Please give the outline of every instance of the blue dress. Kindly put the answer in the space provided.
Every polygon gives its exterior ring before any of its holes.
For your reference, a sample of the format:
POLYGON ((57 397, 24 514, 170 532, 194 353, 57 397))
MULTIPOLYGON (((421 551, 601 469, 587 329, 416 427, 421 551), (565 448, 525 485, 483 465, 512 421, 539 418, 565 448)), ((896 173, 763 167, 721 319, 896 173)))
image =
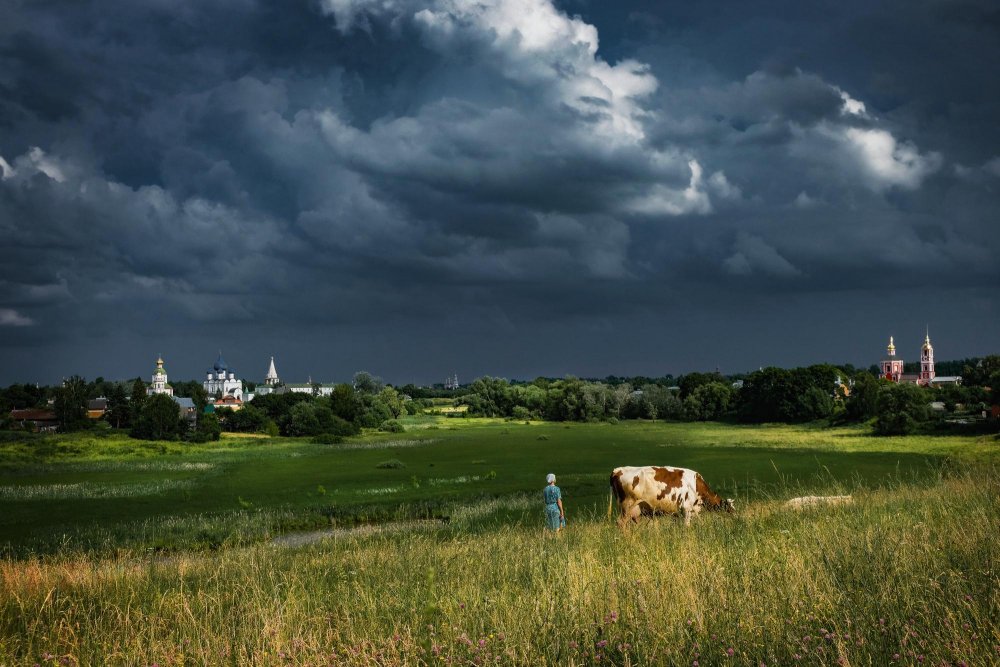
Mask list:
POLYGON ((547 528, 551 530, 558 530, 560 527, 560 511, 558 502, 561 498, 561 491, 558 486, 552 485, 544 487, 543 496, 545 507, 547 528))

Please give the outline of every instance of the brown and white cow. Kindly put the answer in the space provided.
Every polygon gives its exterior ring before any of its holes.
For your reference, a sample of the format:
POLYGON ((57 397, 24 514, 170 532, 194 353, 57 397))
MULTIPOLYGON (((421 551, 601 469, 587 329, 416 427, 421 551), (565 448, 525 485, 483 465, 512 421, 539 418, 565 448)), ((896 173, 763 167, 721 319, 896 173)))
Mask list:
POLYGON ((685 525, 689 525, 691 516, 700 513, 703 509, 733 511, 735 505, 731 499, 724 499, 712 491, 700 474, 692 470, 667 466, 643 466, 639 467, 618 467, 613 470, 610 478, 611 492, 618 502, 621 513, 619 525, 624 526, 628 521, 637 522, 641 516, 652 516, 664 514, 684 516, 685 525))

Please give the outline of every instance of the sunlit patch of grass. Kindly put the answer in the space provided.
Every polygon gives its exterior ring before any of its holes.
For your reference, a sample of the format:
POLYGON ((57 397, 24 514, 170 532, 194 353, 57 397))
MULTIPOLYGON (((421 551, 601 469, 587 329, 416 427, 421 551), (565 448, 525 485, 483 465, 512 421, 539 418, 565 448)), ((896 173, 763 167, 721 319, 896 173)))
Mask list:
POLYGON ((61 484, 19 485, 0 486, 0 499, 11 501, 65 499, 86 499, 131 498, 160 495, 168 492, 193 487, 195 483, 191 480, 182 480, 162 479, 145 483, 107 484, 84 482, 61 484))
POLYGON ((465 526, 509 510, 531 511, 538 499, 528 496, 485 502, 454 513, 449 528, 438 530, 339 531, 333 538, 298 548, 265 544, 163 558, 125 551, 100 558, 69 554, 39 559, 0 560, 0 664, 52 663, 71 655, 73 664, 401 665, 405 664, 698 665, 988 665, 1000 661, 1000 588, 995 517, 1000 509, 1000 472, 993 468, 960 471, 935 482, 859 493, 851 505, 788 512, 778 500, 756 502, 734 515, 703 515, 688 528, 676 520, 649 521, 623 533, 610 521, 579 519, 558 536, 544 534, 539 526, 497 526, 485 532, 468 532, 465 526))

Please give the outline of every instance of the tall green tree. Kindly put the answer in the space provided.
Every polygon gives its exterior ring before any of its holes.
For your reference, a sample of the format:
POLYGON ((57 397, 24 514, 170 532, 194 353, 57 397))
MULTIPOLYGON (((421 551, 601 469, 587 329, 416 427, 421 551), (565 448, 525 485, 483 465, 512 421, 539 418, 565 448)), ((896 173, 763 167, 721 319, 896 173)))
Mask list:
POLYGON ((884 383, 881 387, 877 404, 877 414, 874 426, 875 433, 879 435, 905 435, 914 432, 919 424, 927 420, 929 416, 929 397, 926 389, 910 384, 884 383))
POLYGON ((724 416, 728 411, 733 392, 731 387, 726 382, 710 382, 698 386, 683 402, 685 415, 690 419, 700 421, 717 420, 724 416))
POLYGON ((129 402, 131 415, 133 422, 140 415, 147 399, 146 386, 142 379, 137 377, 132 384, 129 402))
POLYGON ((866 371, 861 371, 854 376, 851 392, 845 403, 846 418, 853 421, 865 421, 875 416, 878 410, 878 401, 880 390, 880 382, 877 378, 866 371))
POLYGON ((71 431, 78 430, 87 426, 87 403, 89 386, 84 378, 74 375, 64 381, 55 393, 54 410, 59 423, 60 431, 71 431))
POLYGON ((124 386, 120 383, 115 383, 110 388, 107 394, 108 404, 105 419, 116 428, 122 428, 128 426, 129 422, 129 403, 124 386))
POLYGON ((353 385, 355 390, 360 393, 373 395, 379 393, 385 385, 381 378, 374 376, 366 371, 358 371, 353 377, 353 385))
POLYGON ((189 429, 187 422, 181 418, 178 405, 172 398, 164 394, 157 394, 149 397, 144 403, 138 417, 133 420, 130 436, 136 438, 150 440, 175 440, 189 429))

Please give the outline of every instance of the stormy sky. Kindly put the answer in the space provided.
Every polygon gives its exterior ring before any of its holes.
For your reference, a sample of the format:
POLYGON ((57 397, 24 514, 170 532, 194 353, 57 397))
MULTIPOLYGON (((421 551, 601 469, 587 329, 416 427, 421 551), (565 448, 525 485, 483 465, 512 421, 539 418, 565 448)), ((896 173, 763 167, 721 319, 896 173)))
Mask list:
POLYGON ((927 325, 940 360, 1000 352, 1000 10, 989 0, 812 3, 500 0, 16 0, 0 6, 0 382, 52 382, 71 374, 117 378, 148 376, 159 353, 174 379, 200 378, 220 350, 243 377, 260 381, 272 354, 285 381, 342 381, 361 368, 398 383, 441 381, 444 377, 660 374, 720 368, 724 373, 828 361, 866 366, 880 359, 891 333, 904 359, 915 360, 927 325))

